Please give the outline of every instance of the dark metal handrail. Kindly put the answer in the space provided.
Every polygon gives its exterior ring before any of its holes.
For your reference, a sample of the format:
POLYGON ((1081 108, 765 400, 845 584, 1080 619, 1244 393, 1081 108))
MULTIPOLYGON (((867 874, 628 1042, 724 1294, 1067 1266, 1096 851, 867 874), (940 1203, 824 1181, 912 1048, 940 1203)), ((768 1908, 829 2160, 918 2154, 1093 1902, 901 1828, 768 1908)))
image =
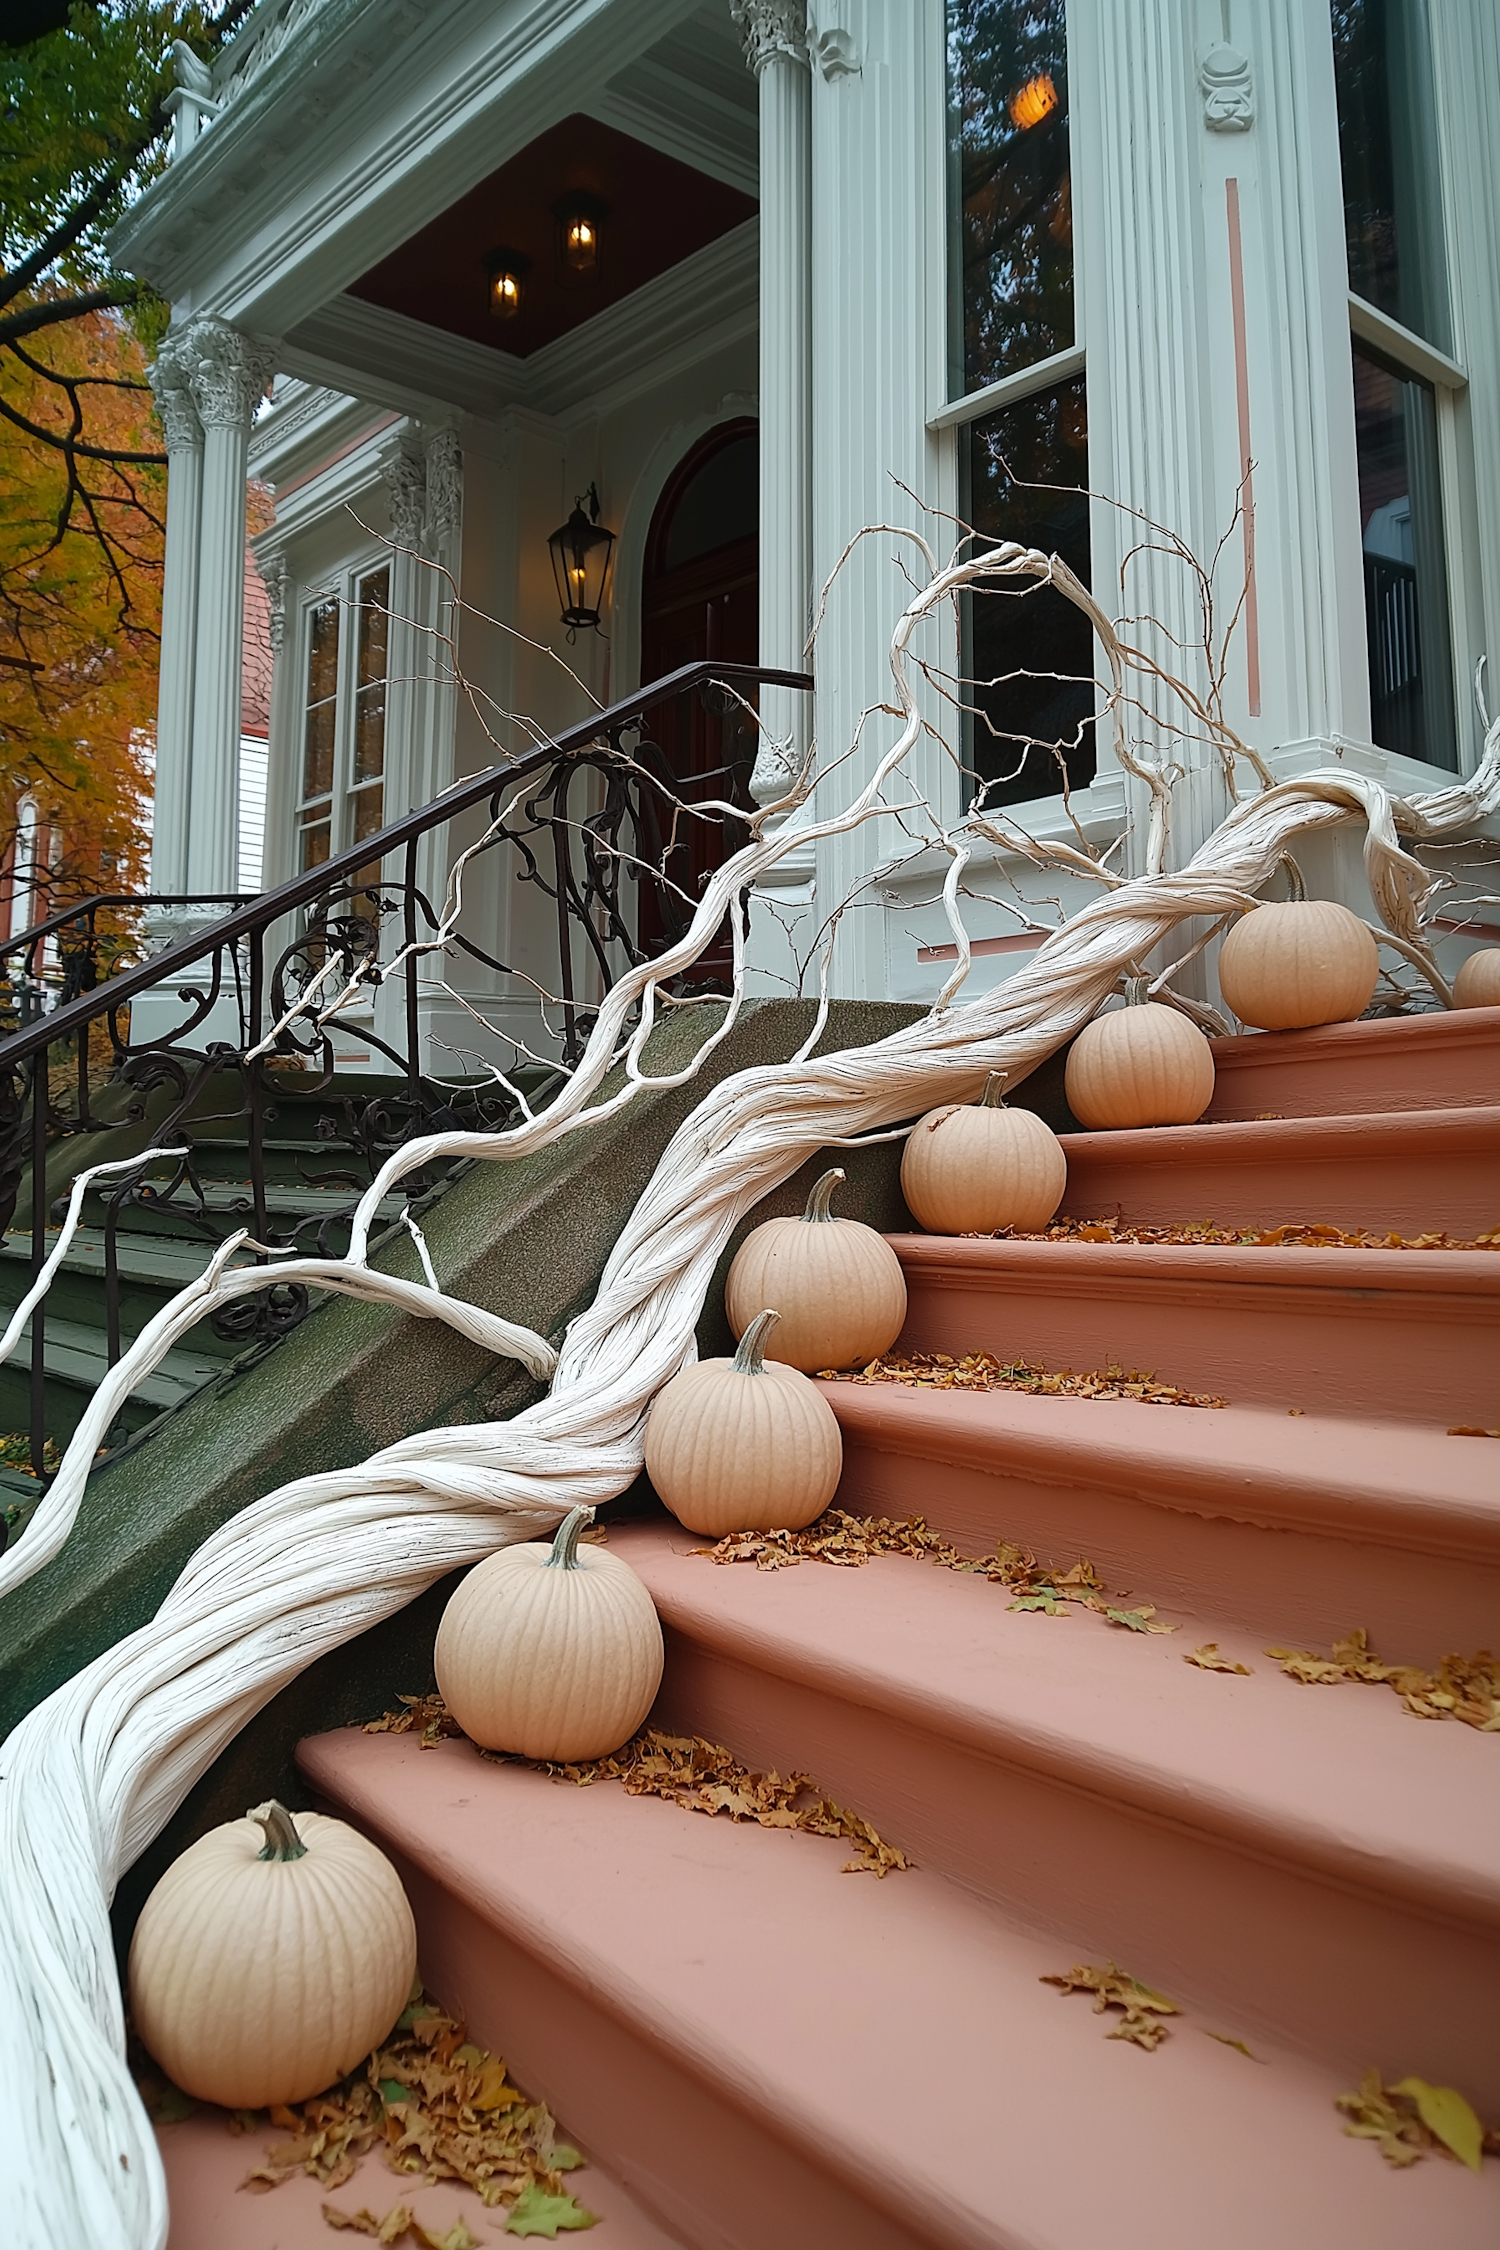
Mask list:
POLYGON ((147 893, 92 894, 54 912, 48 919, 27 928, 0 946, 0 964, 15 952, 29 950, 62 930, 71 928, 107 908, 141 909, 164 906, 172 907, 221 905, 233 908, 253 901, 258 894, 236 892, 219 894, 161 894, 147 893))
MULTIPOLYGON (((625 965, 671 949, 687 928, 708 875, 747 833, 756 694, 765 686, 810 692, 805 673, 701 660, 648 684, 522 757, 495 764, 271 891, 243 901, 160 952, 124 968, 91 963, 97 982, 0 1041, 0 1226, 8 1227, 29 1169, 30 1276, 44 1264, 55 1189, 94 1158, 81 1136, 143 1126, 140 1165, 99 1189, 107 1364, 121 1356, 123 1333, 118 1235, 132 1210, 212 1244, 247 1227, 258 1258, 308 1237, 324 1255, 392 1147, 452 1125, 499 1130, 583 1051, 599 1000, 625 965), (510 898, 550 902, 513 926, 502 960, 482 907, 450 930, 420 885, 422 840, 482 807, 490 817, 470 848, 499 855, 510 898), (374 1083, 336 1074, 334 1035, 320 1008, 363 987, 356 1037, 379 1055, 374 1083), (419 966, 437 944, 478 981, 468 992, 501 1012, 492 1023, 442 977, 438 1017, 424 1018, 419 966), (450 1001, 517 1056, 503 1074, 451 1029, 450 1001), (308 1170, 313 1146, 348 1152, 350 1168, 308 1170), (455 1055, 451 1076, 423 1062, 427 1053, 455 1055)), ((221 1343, 266 1348, 304 1317, 308 1295, 294 1286, 249 1297, 208 1323, 221 1343)), ((99 912, 220 903, 220 899, 106 894, 66 907, 0 949, 0 962, 73 927, 88 943, 99 912)), ((49 1431, 45 1297, 31 1316, 29 1461, 45 1483, 45 1452, 79 1386, 56 1397, 49 1431)), ((671 986, 679 998, 727 990, 731 950, 724 937, 671 986)), ((416 1199, 441 1191, 451 1173, 440 1166, 408 1177, 400 1193, 416 1199)))
MULTIPOLYGON (((453 785, 438 798, 248 904, 109 981, 107 1005, 117 1009, 143 991, 172 982, 178 974, 215 951, 267 927, 291 911, 332 890, 358 887, 366 872, 394 851, 495 795, 497 791, 578 755, 655 705, 692 689, 722 683, 748 689, 771 685, 810 692, 813 678, 804 673, 701 661, 678 669, 567 731, 529 758, 494 766, 479 775, 453 785)), ((31 1056, 40 1047, 63 1039, 100 1012, 101 998, 88 993, 64 1005, 39 1023, 0 1040, 0 1071, 31 1056)))

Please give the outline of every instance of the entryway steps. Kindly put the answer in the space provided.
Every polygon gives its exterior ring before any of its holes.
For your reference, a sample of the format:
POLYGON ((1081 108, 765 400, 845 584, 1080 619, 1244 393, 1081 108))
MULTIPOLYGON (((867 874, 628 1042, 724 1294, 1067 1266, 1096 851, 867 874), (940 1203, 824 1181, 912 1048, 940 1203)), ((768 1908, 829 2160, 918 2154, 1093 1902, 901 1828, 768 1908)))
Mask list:
POLYGON ((844 1432, 844 1470, 835 1505, 899 1520, 918 1514, 964 1551, 980 1555, 1010 1540, 1063 1567, 1085 1555, 1113 1582, 1227 1626, 1311 1645, 1363 1624, 1388 1660, 1434 1664, 1444 1653, 1493 1646, 1500 1609, 1500 1442, 1393 1422, 1364 1422, 1258 1407, 1201 1409, 1009 1392, 939 1393, 896 1384, 830 1383, 823 1388, 844 1432))
POLYGON ((1500 1007, 1399 1016, 1283 1033, 1259 1033, 1212 1040, 1217 1084, 1207 1120, 1308 1116, 1481 1105, 1500 1106, 1500 1007))
POLYGON ((979 1351, 1053 1370, 1122 1366, 1195 1392, 1316 1413, 1409 1420, 1442 1430, 1454 1423, 1500 1424, 1500 1251, 1410 1251, 1013 1241, 896 1234, 889 1237, 906 1273, 910 1311, 897 1349, 957 1356, 979 1351))
MULTIPOLYGON (((552 2101, 607 2168, 691 2250, 1059 2250, 1135 2240, 1166 2250, 1262 2250, 1267 2243, 1324 2245, 1329 2250, 1490 2249, 1500 2218, 1500 2180, 1431 2160, 1398 2180, 1370 2147, 1343 2137, 1332 2104, 1349 2068, 1302 2061, 1249 2037, 1256 2062, 1204 2035, 1247 2036, 1245 2024, 1192 2011, 1155 2054, 1110 2039, 1088 2003, 1038 1981, 1081 1957, 1068 1937, 1023 1928, 927 1866, 877 1881, 839 1872, 846 1852, 837 1842, 705 1818, 604 1783, 585 1790, 481 1759, 470 1747, 345 1731, 304 1742, 299 1753, 309 1785, 397 1856, 416 1908, 424 1976, 528 2085, 552 2101)), ((1159 1965, 1135 1958, 1125 1965, 1149 1982, 1159 1965)))
POLYGON ((1394 1231, 1409 1236, 1436 1231, 1468 1239, 1500 1226, 1500 1105, 1386 1111, 1377 1115, 1324 1116, 1062 1135, 1069 1175, 1060 1215, 1090 1219, 1114 1216, 1134 1225, 1193 1224, 1271 1228, 1290 1223, 1328 1223, 1345 1230, 1394 1231))

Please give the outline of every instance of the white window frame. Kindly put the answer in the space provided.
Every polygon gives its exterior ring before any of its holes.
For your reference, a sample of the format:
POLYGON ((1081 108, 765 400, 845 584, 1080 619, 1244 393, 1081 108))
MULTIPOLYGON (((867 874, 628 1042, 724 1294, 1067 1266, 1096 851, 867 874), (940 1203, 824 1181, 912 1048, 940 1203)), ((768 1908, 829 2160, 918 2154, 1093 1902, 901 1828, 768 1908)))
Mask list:
POLYGON ((389 625, 387 629, 386 703, 380 781, 356 782, 353 776, 361 584, 384 571, 390 576, 391 558, 387 550, 374 545, 302 591, 298 617, 293 781, 291 873, 303 871, 302 840, 307 824, 303 819, 311 801, 304 795, 309 674, 314 613, 331 599, 339 604, 339 642, 336 667, 334 748, 330 796, 330 859, 355 843, 353 808, 355 797, 377 785, 382 791, 382 811, 376 830, 388 819, 391 775, 389 625))

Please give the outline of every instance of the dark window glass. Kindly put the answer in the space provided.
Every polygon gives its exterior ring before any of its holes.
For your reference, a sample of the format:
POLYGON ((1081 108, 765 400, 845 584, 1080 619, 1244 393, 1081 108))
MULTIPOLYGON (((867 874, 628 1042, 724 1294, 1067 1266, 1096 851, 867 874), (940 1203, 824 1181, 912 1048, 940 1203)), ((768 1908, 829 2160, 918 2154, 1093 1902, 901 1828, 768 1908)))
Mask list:
POLYGON ((1373 739, 1382 746, 1448 769, 1457 765, 1448 597, 1441 518, 1435 400, 1432 391, 1356 344, 1354 352, 1355 407, 1373 739))
POLYGON ((336 715, 336 702, 331 699, 310 706, 306 715, 304 753, 303 798, 308 801, 328 796, 332 787, 336 715))
POLYGON ((1451 326, 1442 224, 1427 0, 1332 0, 1332 24, 1350 285, 1353 291, 1444 351, 1451 350, 1451 326))
POLYGON ((306 871, 327 861, 330 855, 330 828, 326 820, 303 828, 301 835, 301 856, 302 870, 306 871))
POLYGON ((312 609, 310 620, 302 795, 305 801, 328 795, 332 788, 340 621, 338 601, 328 599, 312 609))
POLYGON ((1072 221, 1064 0, 948 0, 947 30, 952 198, 953 377, 965 394, 1071 346, 1074 341, 1072 221))
POLYGON ((758 534, 759 476, 758 434, 753 431, 735 439, 710 456, 679 497, 668 533, 661 568, 672 571, 726 546, 758 534))
MULTIPOLYGON (((967 598, 963 641, 970 787, 985 805, 997 806, 1053 794, 1089 783, 1095 775, 1093 646, 1091 628, 1079 609, 1050 587, 1026 581, 1031 591, 977 591, 967 598)), ((1086 587, 1090 578, 1089 502, 1086 494, 1087 436, 1084 381, 1079 377, 978 422, 966 434, 970 522, 985 540, 1010 540, 1061 556, 1086 587)))

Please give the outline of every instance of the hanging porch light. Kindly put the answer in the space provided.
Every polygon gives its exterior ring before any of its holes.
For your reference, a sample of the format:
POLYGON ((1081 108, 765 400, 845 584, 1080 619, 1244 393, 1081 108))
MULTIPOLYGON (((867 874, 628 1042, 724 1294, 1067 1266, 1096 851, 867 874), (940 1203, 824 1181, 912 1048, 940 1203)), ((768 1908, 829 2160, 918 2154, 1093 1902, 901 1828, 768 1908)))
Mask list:
POLYGON ((500 246, 488 252, 485 263, 488 280, 488 298, 491 315, 495 318, 505 320, 516 318, 521 309, 524 280, 531 262, 520 253, 500 246))
POLYGON ((608 207, 596 197, 578 192, 565 197, 555 208, 559 231, 558 240, 559 261, 565 281, 576 282, 593 278, 599 270, 601 229, 608 207))
POLYGON ((600 502, 593 482, 586 494, 577 497, 568 520, 550 535, 548 542, 563 621, 569 628, 570 639, 578 629, 598 629, 607 584, 615 534, 599 523, 600 502))

